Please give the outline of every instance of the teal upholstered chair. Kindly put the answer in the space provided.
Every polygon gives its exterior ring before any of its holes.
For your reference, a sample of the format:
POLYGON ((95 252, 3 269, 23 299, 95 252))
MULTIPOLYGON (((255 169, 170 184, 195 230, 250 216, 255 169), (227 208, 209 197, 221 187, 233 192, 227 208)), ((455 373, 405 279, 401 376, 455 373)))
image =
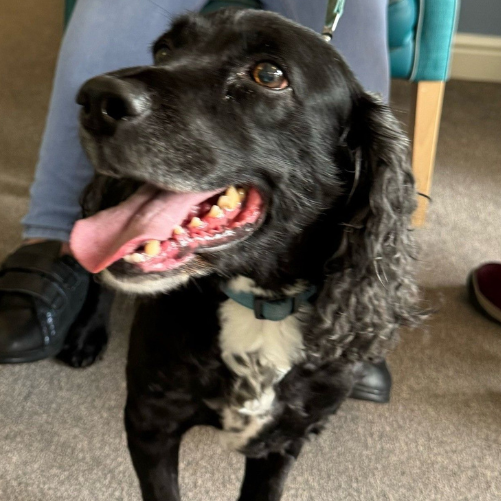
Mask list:
MULTIPOLYGON (((448 75, 452 41, 455 29, 460 0, 389 0, 388 20, 389 26, 389 46, 392 77, 410 80, 416 83, 416 100, 413 137, 413 149, 412 160, 418 191, 429 197, 439 129, 444 89, 448 75)), ((419 206, 415 216, 415 223, 420 226, 424 221, 428 202, 426 198, 420 197, 419 206)), ((65 21, 67 22, 77 0, 65 0, 65 21)))
MULTIPOLYGON (((449 66, 453 36, 456 28, 460 0, 389 0, 389 45, 392 77, 410 80, 416 83, 416 99, 414 120, 412 161, 418 191, 429 197, 439 130, 445 82, 449 75, 449 66)), ((417 226, 424 224, 428 200, 421 196, 414 220, 417 226)))

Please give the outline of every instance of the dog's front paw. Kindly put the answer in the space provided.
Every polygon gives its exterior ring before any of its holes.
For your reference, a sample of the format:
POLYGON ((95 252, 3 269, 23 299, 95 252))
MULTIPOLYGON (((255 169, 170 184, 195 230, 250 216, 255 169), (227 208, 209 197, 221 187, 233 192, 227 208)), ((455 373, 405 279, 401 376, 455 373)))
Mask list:
POLYGON ((85 331, 85 329, 76 329, 70 332, 66 340, 64 347, 57 357, 58 359, 74 368, 83 368, 91 366, 93 363, 102 358, 107 344, 108 338, 106 328, 101 326, 96 328, 91 331, 85 331))

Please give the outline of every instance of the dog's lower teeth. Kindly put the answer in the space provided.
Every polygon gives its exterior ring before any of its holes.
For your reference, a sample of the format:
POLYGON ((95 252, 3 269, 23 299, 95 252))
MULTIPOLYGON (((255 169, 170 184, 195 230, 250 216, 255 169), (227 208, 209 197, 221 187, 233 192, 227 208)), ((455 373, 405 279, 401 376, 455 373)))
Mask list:
POLYGON ((123 257, 123 260, 129 263, 135 263, 133 264, 145 262, 147 258, 143 255, 138 253, 132 253, 134 254, 130 254, 123 257))
POLYGON ((160 241, 156 240, 152 240, 147 242, 145 246, 144 251, 148 256, 157 256, 161 251, 161 246, 160 241))
POLYGON ((235 207, 230 199, 227 195, 223 195, 219 197, 217 204, 221 209, 229 210, 233 210, 235 207))
POLYGON ((230 203, 232 209, 236 208, 239 203, 240 203, 240 196, 237 190, 234 186, 230 186, 226 191, 225 195, 229 198, 230 203))
MULTIPOLYGON (((217 205, 212 205, 209 211, 204 217, 215 218, 225 218, 225 211, 232 211, 240 207, 240 204, 246 199, 247 191, 243 188, 232 186, 228 187, 223 195, 219 196, 217 205)), ((184 227, 180 225, 175 225, 172 230, 172 236, 187 235, 188 238, 193 237, 200 237, 199 232, 208 227, 210 231, 209 235, 211 239, 218 239, 225 236, 216 232, 213 227, 216 223, 203 220, 199 217, 192 217, 191 221, 184 227), (199 230, 193 233, 186 229, 199 230)), ((149 240, 144 243, 141 251, 132 253, 127 255, 122 258, 125 262, 133 264, 146 263, 151 259, 161 255, 162 253, 162 241, 156 240, 149 240)), ((177 239, 173 239, 173 246, 177 239)))
POLYGON ((224 215, 224 213, 222 209, 217 205, 213 205, 211 208, 211 209, 208 214, 209 217, 218 218, 223 217, 224 215))
POLYGON ((200 218, 194 216, 188 225, 191 228, 197 228, 201 226, 202 226, 203 223, 200 218))

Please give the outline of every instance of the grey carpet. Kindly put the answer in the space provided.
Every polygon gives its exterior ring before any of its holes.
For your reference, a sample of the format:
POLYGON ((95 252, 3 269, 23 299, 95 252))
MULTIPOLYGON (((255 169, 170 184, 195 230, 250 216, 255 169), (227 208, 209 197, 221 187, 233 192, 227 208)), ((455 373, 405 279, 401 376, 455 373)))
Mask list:
MULTIPOLYGON (((501 499, 501 327, 478 315, 467 302, 464 284, 467 273, 474 266, 487 259, 501 260, 501 160, 500 149, 501 85, 452 82, 448 85, 428 227, 417 233, 423 247, 421 277, 429 298, 443 303, 440 311, 429 323, 426 331, 407 333, 390 359, 395 382, 392 402, 387 407, 349 400, 321 437, 307 446, 288 482, 284 501, 342 500, 379 501, 492 501, 501 499)), ((0 501, 139 501, 138 488, 126 448, 122 424, 124 396, 124 363, 127 341, 124 333, 116 333, 103 361, 86 370, 75 371, 51 360, 20 366, 0 366, 0 501)), ((19 220, 27 208, 29 186, 44 120, 61 30, 61 6, 59 0, 3 2, 0 23, 0 210, 1 218, 0 258, 19 242, 19 220)), ((184 501, 228 501, 236 499, 243 462, 240 456, 223 451, 213 430, 202 428, 193 430, 183 443, 180 474, 184 501)), ((398 83, 395 88, 395 105, 402 120, 407 116, 409 86, 398 83)))

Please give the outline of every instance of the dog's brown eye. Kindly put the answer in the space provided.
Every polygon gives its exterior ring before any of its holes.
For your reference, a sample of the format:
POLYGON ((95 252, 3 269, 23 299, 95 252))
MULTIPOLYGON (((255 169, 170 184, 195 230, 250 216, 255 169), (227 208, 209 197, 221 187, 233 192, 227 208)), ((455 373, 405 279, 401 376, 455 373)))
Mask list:
POLYGON ((286 88, 289 85, 282 69, 270 62, 261 62, 256 65, 252 71, 252 78, 259 84, 269 88, 278 90, 286 88))
POLYGON ((165 46, 161 46, 155 53, 154 59, 156 64, 165 62, 168 58, 170 56, 171 52, 169 48, 165 46))

